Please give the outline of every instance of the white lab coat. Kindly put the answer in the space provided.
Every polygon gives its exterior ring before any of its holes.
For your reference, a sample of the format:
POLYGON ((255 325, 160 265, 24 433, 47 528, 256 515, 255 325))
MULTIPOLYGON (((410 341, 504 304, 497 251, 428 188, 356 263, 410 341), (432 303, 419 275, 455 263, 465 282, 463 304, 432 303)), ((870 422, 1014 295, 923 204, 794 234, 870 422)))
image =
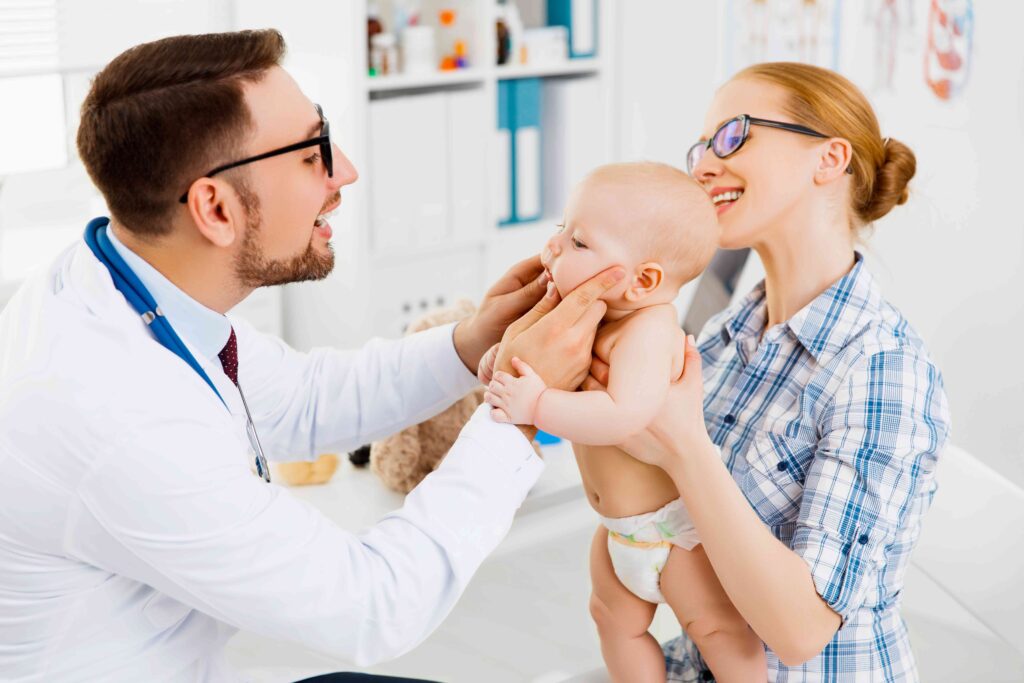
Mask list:
MULTIPOLYGON (((419 643, 444 619, 481 562, 507 533, 514 513, 541 472, 542 463, 517 429, 492 422, 484 405, 468 424, 441 467, 408 496, 404 507, 361 534, 339 528, 312 507, 254 475, 239 395, 214 360, 195 354, 228 404, 230 413, 196 373, 155 341, 83 242, 23 286, 0 317, 0 676, 3 680, 218 681, 237 679, 222 657, 223 646, 238 628, 296 642, 363 665, 398 656, 419 643)), ((320 349, 304 355, 236 320, 241 377, 268 458, 305 457, 350 449, 436 414, 471 388, 476 380, 455 354, 450 325, 394 341, 374 340, 357 352, 320 349)))

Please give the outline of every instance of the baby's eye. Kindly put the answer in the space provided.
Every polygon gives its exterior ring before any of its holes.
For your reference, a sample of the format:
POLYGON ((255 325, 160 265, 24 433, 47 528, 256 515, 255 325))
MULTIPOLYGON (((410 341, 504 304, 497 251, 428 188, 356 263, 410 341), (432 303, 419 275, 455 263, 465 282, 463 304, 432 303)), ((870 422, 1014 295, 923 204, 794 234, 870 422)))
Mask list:
POLYGON ((563 232, 565 228, 565 224, 558 224, 554 227, 556 227, 556 234, 559 234, 563 232))
POLYGON ((581 249, 585 249, 588 247, 574 236, 571 241, 574 248, 581 249))
POLYGON ((311 165, 317 163, 320 159, 320 153, 314 153, 308 157, 304 159, 304 163, 310 164, 311 165))

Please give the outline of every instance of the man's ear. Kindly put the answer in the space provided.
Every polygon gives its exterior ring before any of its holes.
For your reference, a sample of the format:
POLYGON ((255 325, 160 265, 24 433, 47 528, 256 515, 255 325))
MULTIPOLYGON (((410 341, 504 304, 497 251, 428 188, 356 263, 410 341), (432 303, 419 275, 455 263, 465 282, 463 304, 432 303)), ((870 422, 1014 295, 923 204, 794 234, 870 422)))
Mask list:
POLYGON ((651 295, 658 290, 664 280, 664 272, 660 264, 653 262, 648 262, 639 265, 633 278, 628 284, 625 294, 625 300, 632 302, 639 302, 651 295))
POLYGON ((217 178, 202 178, 194 182, 188 194, 188 211, 199 233, 212 244, 219 247, 230 247, 241 235, 241 231, 244 224, 244 210, 235 190, 231 185, 217 178))
POLYGON ((825 184, 844 177, 847 169, 852 162, 852 146, 849 141, 842 138, 831 138, 823 144, 818 166, 815 173, 815 181, 820 184, 825 184))

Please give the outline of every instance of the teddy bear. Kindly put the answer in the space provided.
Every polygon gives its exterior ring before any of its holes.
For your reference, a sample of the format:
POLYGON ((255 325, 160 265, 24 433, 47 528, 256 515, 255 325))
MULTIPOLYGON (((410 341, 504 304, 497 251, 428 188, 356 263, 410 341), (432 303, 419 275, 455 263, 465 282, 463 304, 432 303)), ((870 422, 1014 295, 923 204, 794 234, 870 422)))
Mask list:
MULTIPOLYGON (((371 444, 369 451, 369 461, 371 469, 389 489, 402 493, 408 493, 427 475, 434 470, 454 443, 462 428, 483 401, 484 389, 481 385, 434 417, 371 444)), ((472 315, 475 310, 474 304, 468 300, 458 300, 452 307, 439 309, 427 313, 410 324, 406 330, 407 335, 433 327, 459 321, 472 315)), ((358 452, 351 457, 353 463, 358 463, 360 458, 358 452)))
MULTIPOLYGON (((435 469, 475 410, 483 401, 484 387, 480 386, 434 417, 369 445, 364 445, 349 454, 350 462, 357 467, 371 463, 371 468, 388 488, 406 494, 435 469)), ((338 465, 338 457, 333 454, 324 454, 312 461, 272 463, 272 472, 275 479, 291 486, 300 486, 326 483, 333 475, 338 465)), ((453 306, 428 312, 410 324, 405 331, 407 335, 433 327, 459 321, 473 314, 475 307, 471 301, 462 299, 453 306)))

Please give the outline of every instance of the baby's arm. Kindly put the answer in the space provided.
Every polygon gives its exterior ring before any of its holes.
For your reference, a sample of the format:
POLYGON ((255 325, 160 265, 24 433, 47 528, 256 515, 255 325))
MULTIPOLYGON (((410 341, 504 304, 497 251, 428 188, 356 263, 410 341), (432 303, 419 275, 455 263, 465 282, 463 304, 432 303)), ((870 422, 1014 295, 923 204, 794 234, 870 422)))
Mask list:
POLYGON ((542 380, 525 363, 513 362, 522 377, 514 378, 506 373, 496 373, 485 398, 495 409, 494 418, 522 424, 533 424, 545 431, 581 444, 596 445, 613 445, 621 442, 644 427, 653 419, 664 400, 671 378, 673 352, 682 332, 674 325, 666 325, 662 316, 645 316, 638 319, 625 329, 610 353, 608 391, 569 392, 546 388, 542 380))

